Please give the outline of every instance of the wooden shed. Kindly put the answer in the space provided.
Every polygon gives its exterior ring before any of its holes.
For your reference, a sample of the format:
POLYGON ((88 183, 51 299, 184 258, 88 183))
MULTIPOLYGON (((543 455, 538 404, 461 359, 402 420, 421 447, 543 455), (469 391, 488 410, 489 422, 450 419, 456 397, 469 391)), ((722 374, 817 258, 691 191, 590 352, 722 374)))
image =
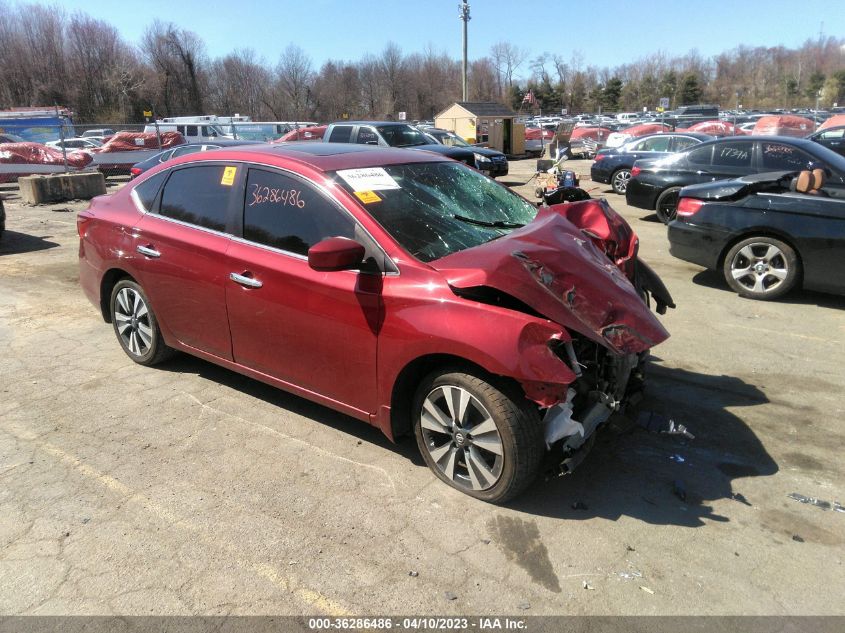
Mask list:
POLYGON ((514 123, 516 113, 503 104, 494 102, 456 102, 434 117, 436 127, 452 131, 471 143, 485 143, 490 147, 511 155, 524 153, 524 125, 514 123))

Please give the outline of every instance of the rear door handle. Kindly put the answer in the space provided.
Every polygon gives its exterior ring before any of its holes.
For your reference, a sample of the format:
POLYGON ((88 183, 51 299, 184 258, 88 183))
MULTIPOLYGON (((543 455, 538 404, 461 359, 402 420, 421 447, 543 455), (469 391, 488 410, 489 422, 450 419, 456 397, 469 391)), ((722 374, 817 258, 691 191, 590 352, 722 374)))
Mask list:
POLYGON ((262 282, 256 279, 240 274, 232 272, 230 275, 230 279, 235 282, 243 286, 250 288, 260 288, 264 285, 262 282))
POLYGON ((148 257, 157 258, 162 254, 153 248, 146 246, 139 245, 136 247, 136 251, 148 257))

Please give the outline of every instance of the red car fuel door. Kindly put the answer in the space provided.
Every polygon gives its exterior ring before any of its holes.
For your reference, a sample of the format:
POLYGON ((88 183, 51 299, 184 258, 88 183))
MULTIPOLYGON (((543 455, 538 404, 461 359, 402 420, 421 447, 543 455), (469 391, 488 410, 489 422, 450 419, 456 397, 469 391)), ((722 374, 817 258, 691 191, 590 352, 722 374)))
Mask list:
POLYGON ((355 270, 321 272, 310 268, 307 259, 307 248, 326 238, 339 236, 359 240, 364 238, 359 225, 347 211, 305 181, 289 173, 267 169, 251 168, 248 173, 243 210, 242 239, 235 239, 228 251, 226 297, 235 361, 244 366, 343 405, 353 414, 372 413, 376 410, 376 359, 378 330, 382 320, 381 273, 355 270))

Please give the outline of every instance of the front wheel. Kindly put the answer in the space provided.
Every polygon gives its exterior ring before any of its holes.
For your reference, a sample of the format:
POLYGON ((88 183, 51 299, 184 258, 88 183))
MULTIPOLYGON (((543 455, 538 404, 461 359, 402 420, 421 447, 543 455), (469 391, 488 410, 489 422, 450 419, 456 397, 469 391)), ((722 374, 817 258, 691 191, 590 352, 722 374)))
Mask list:
POLYGON ((661 193, 656 202, 656 213, 661 222, 667 224, 675 218, 676 216, 679 197, 680 187, 672 187, 661 193))
POLYGON ((136 363, 147 366, 154 365, 161 362, 173 354, 174 350, 166 345, 148 299, 140 285, 130 279, 122 279, 114 287, 111 294, 110 303, 111 318, 116 336, 125 353, 136 363))
POLYGON ((538 413, 529 403, 516 400, 479 377, 456 371, 430 374, 422 383, 417 391, 413 408, 415 435, 424 460, 436 476, 451 486, 471 496, 493 503, 502 503, 521 493, 537 476, 544 450, 542 428, 538 413))
POLYGON ((747 238, 739 242, 730 249, 725 257, 723 265, 723 274, 729 286, 740 295, 759 300, 769 300, 781 297, 794 288, 799 278, 800 263, 797 254, 788 244, 768 236, 747 238))

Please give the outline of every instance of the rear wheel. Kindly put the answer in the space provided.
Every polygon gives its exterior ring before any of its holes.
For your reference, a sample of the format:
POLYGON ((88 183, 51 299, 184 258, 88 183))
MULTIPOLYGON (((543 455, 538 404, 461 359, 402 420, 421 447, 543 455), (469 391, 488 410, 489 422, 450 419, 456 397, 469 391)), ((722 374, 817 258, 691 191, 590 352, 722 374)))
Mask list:
POLYGON ((624 195, 627 189, 628 183, 631 177, 631 171, 627 168, 621 168, 614 172, 611 178, 611 185, 614 192, 620 195, 624 195))
POLYGON ((155 316, 150 306, 149 301, 140 285, 129 279, 122 279, 116 283, 111 293, 110 304, 111 317, 115 333, 123 350, 134 362, 147 366, 155 365, 170 357, 175 351, 166 345, 162 336, 155 316))
POLYGON ((679 198, 680 187, 672 187, 661 193, 656 202, 656 213, 659 219, 666 225, 675 218, 677 211, 677 206, 679 198))
POLYGON ((800 263, 796 253, 788 244, 768 236, 747 238, 739 242, 727 252, 723 265, 723 272, 726 280, 730 287, 741 295, 758 300, 769 300, 779 298, 794 288, 799 278, 800 263))
POLYGON ((436 476, 451 486, 469 495, 492 503, 502 503, 522 492, 536 477, 544 451, 541 423, 537 411, 526 402, 520 402, 479 377, 456 371, 430 374, 421 384, 416 395, 413 408, 415 435, 423 458, 436 476))

